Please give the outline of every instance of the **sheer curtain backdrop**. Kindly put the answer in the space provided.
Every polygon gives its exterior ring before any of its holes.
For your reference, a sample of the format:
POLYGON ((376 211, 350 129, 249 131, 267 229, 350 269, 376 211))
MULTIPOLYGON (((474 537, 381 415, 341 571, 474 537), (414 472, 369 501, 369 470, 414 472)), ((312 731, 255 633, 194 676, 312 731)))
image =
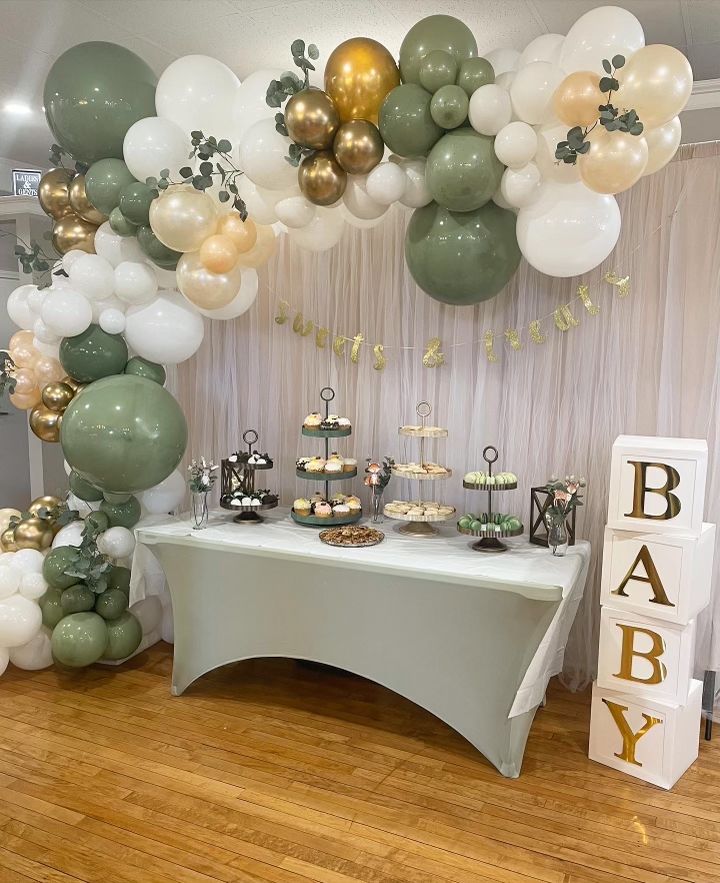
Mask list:
MULTIPOLYGON (((720 521, 720 452, 717 427, 720 410, 720 198, 720 143, 683 147, 668 168, 640 182, 620 199, 623 221, 620 243, 606 263, 583 279, 557 280, 540 274, 523 262, 507 288, 495 299, 470 309, 440 305, 418 290, 405 266, 402 247, 409 212, 394 208, 379 227, 362 231, 349 228, 337 248, 317 256, 297 249, 282 235, 278 254, 263 272, 256 306, 232 322, 207 322, 205 341, 196 357, 170 373, 169 387, 179 398, 191 428, 188 455, 221 458, 238 448, 243 429, 257 428, 261 447, 274 456, 275 468, 266 478, 285 504, 308 492, 306 483, 295 480, 294 459, 317 449, 299 433, 305 413, 320 409, 319 389, 330 384, 338 394, 331 410, 352 419, 353 436, 338 441, 338 451, 354 457, 413 456, 396 433, 398 425, 415 421, 415 403, 426 398, 433 406, 432 422, 448 427, 449 439, 437 443, 437 458, 454 469, 453 478, 434 490, 464 512, 479 507, 478 494, 462 490, 463 473, 483 466, 482 449, 492 443, 500 452, 498 466, 518 473, 519 489, 503 494, 501 510, 518 514, 528 526, 530 486, 543 483, 551 473, 584 475, 587 479, 585 507, 579 510, 579 536, 592 542, 593 556, 585 595, 565 656, 565 680, 572 688, 584 685, 594 676, 599 615, 599 584, 612 442, 619 433, 707 438, 710 454, 705 519, 720 521), (387 368, 374 371, 371 347, 363 347, 358 365, 333 353, 330 339, 323 350, 291 328, 274 322, 280 298, 332 330, 386 345, 387 368), (528 323, 574 297, 579 281, 587 282, 601 314, 591 317, 579 302, 573 309, 580 326, 561 334, 550 320, 543 324, 547 342, 534 345, 524 333, 522 350, 514 352, 502 342, 505 328, 527 329, 528 323), (447 364, 433 370, 422 366, 423 345, 435 335, 440 337, 447 364), (601 278, 608 269, 631 275, 631 294, 623 300, 601 278), (497 363, 489 363, 481 339, 486 328, 496 330, 497 363)), ((720 666, 720 603, 717 598, 700 623, 697 657, 698 668, 720 666)), ((394 478, 387 489, 391 499, 408 491, 394 478)), ((364 491, 358 477, 354 491, 364 491)))

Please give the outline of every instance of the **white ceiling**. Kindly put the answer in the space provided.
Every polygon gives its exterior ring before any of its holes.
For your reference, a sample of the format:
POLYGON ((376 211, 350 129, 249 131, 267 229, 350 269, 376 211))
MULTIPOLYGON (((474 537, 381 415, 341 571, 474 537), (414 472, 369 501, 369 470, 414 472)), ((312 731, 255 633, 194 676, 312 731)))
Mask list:
MULTIPOLYGON (((298 36, 319 46, 322 61, 337 44, 354 35, 376 37, 397 56, 402 38, 412 24, 426 15, 442 12, 462 18, 475 33, 480 53, 501 45, 521 49, 534 37, 545 32, 565 33, 574 21, 588 9, 605 4, 589 0, 355 0, 0 0, 0 155, 22 163, 47 165, 47 148, 52 140, 41 111, 43 81, 54 59, 70 46, 89 40, 105 40, 122 44, 143 57, 159 74, 175 57, 191 53, 211 54, 228 64, 241 78, 257 68, 272 66, 289 67, 289 43, 298 36), (34 108, 31 116, 12 116, 1 111, 7 101, 24 102, 34 108)), ((647 42, 672 44, 686 53, 693 66, 696 80, 720 78, 720 0, 620 0, 643 24, 647 42)))

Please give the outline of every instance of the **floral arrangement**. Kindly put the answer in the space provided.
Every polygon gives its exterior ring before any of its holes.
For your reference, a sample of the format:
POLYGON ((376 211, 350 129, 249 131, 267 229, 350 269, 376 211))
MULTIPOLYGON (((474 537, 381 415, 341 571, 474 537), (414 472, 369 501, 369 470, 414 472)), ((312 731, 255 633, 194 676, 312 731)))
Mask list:
POLYGON ((381 494, 389 482, 392 474, 392 468, 395 464, 394 458, 389 457, 385 457, 382 466, 368 458, 366 461, 368 465, 365 470, 366 476, 364 480, 364 485, 370 487, 373 493, 377 494, 381 494))
POLYGON ((193 459, 188 467, 189 478, 188 483, 189 490, 193 493, 205 493, 211 490, 217 478, 216 472, 220 467, 212 462, 214 461, 208 461, 202 456, 199 461, 193 459))
POLYGON ((549 517, 565 520, 575 508, 583 505, 580 490, 586 486, 585 478, 578 478, 574 475, 570 475, 561 480, 552 475, 545 489, 552 497, 552 501, 545 511, 549 517))

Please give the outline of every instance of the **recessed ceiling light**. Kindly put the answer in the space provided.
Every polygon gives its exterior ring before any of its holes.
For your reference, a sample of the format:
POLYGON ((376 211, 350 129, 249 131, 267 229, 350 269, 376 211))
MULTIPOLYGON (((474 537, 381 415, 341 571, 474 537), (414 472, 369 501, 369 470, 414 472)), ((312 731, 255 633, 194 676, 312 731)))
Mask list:
POLYGON ((32 113, 32 108, 27 104, 20 102, 6 102, 3 108, 5 112, 17 115, 27 115, 32 113))

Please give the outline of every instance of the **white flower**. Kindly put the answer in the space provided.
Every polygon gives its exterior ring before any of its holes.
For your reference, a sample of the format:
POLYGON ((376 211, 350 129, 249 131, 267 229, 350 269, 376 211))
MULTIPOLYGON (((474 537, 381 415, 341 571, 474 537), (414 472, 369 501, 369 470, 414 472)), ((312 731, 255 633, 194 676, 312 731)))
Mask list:
POLYGON ((209 485, 210 481, 209 476, 204 474, 201 478, 201 483, 204 487, 205 486, 209 485))

